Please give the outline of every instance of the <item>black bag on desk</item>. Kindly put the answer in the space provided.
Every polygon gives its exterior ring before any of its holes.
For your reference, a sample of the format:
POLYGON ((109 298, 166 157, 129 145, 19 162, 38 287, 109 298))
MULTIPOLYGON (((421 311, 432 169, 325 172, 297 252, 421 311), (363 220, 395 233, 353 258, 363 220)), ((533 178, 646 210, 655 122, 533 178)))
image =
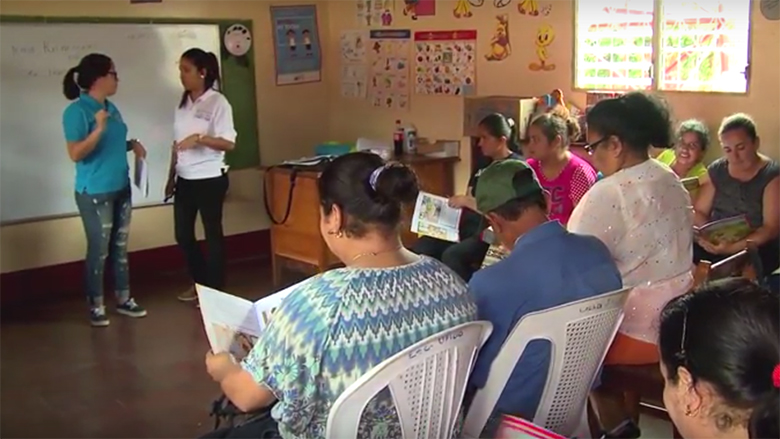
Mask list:
POLYGON ((282 162, 281 164, 272 166, 266 169, 264 177, 264 192, 263 196, 264 206, 271 222, 276 225, 284 224, 288 220, 291 210, 294 192, 298 172, 321 172, 334 160, 336 156, 327 155, 282 162), (280 220, 274 218, 268 198, 268 176, 274 168, 290 169, 290 188, 287 197, 287 202, 284 215, 280 220))
POLYGON ((271 409, 274 404, 268 407, 251 412, 241 412, 224 394, 212 403, 210 415, 215 417, 215 421, 214 430, 201 437, 203 439, 230 438, 250 438, 275 439, 279 437, 278 428, 273 420, 270 416, 271 409))

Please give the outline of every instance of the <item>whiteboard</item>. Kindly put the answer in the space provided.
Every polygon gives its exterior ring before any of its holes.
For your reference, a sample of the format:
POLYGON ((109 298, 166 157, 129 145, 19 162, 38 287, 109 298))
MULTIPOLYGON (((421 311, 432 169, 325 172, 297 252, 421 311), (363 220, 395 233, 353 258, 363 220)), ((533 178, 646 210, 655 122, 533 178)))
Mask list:
MULTIPOLYGON (((118 73, 119 85, 117 94, 110 99, 116 104, 128 126, 130 138, 139 138, 146 148, 149 167, 149 196, 145 197, 133 186, 133 202, 134 206, 160 204, 164 199, 164 186, 167 180, 173 134, 174 112, 183 92, 179 79, 178 60, 185 50, 195 47, 218 54, 221 46, 218 25, 140 24, 61 24, 1 23, 0 28, 0 220, 4 223, 76 214, 77 210, 74 198, 75 164, 68 158, 62 127, 62 112, 69 103, 62 93, 62 81, 67 70, 76 65, 83 56, 93 52, 104 53, 113 59, 118 73)), ((130 172, 133 173, 133 156, 130 152, 130 172)))

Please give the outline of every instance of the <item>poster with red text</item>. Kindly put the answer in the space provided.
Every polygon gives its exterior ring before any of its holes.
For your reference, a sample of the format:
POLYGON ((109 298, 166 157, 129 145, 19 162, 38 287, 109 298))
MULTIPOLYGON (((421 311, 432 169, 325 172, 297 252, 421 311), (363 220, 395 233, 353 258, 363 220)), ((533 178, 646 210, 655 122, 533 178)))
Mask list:
POLYGON ((462 96, 476 95, 476 50, 477 30, 455 30, 453 31, 418 31, 414 33, 415 61, 415 93, 420 94, 462 96))

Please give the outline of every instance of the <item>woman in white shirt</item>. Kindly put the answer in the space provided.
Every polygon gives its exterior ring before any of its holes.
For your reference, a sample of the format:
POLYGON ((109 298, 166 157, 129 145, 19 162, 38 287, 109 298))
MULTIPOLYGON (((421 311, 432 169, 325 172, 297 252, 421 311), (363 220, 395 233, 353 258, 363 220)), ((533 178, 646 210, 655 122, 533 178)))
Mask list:
MULTIPOLYGON (((567 227, 572 232, 596 236, 607 245, 620 271, 625 287, 633 287, 624 308, 624 320, 605 360, 605 364, 652 364, 658 362, 657 325, 661 310, 668 301, 687 292, 692 286, 693 211, 688 193, 672 170, 649 157, 649 146, 668 148, 673 144, 669 111, 656 97, 634 91, 619 98, 600 101, 587 113, 588 143, 586 149, 593 159, 593 164, 605 176, 585 194, 573 212, 567 227)), ((602 425, 608 431, 617 426, 624 417, 622 395, 610 395, 598 390, 596 401, 602 425)))
MULTIPOLYGON (((185 51, 179 62, 180 78, 185 90, 175 114, 174 131, 175 139, 168 182, 166 188, 166 197, 174 196, 174 220, 176 241, 185 254, 190 274, 194 282, 219 289, 224 288, 224 242, 222 226, 223 204, 229 184, 224 152, 234 149, 236 136, 231 105, 218 90, 219 80, 219 65, 215 55, 196 48, 185 51), (195 236, 195 222, 199 212, 201 217, 208 250, 208 255, 203 255, 195 236)), ((196 300, 195 290, 191 288, 177 298, 183 301, 196 300)))

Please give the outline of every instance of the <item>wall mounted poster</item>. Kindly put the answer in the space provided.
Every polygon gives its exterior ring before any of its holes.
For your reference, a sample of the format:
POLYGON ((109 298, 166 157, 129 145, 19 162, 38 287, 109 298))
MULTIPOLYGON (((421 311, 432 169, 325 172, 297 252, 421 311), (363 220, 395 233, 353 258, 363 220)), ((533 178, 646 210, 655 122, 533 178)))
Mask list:
POLYGON ((369 45, 369 63, 370 71, 369 94, 371 102, 374 107, 405 110, 409 110, 410 80, 410 44, 411 30, 371 30, 369 45))
POLYGON ((270 6, 275 52, 276 85, 287 85, 321 81, 322 66, 321 48, 317 24, 317 14, 315 5, 303 5, 299 6, 270 6))
POLYGON ((477 30, 458 30, 456 31, 420 31, 414 33, 415 59, 415 90, 417 94, 456 95, 470 96, 476 94, 476 48, 477 30))
POLYGON ((354 31, 343 31, 340 38, 341 70, 341 96, 349 98, 366 98, 367 94, 367 81, 368 77, 366 59, 366 50, 369 43, 369 35, 368 31, 356 30, 354 31))

